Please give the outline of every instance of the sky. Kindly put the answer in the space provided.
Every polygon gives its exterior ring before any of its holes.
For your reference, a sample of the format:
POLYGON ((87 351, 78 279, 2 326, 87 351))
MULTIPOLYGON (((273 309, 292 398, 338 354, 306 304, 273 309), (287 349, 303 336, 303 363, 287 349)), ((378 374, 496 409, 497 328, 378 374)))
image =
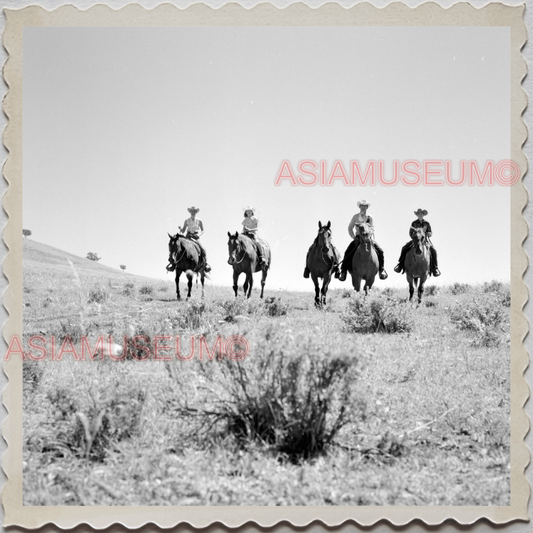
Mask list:
MULTIPOLYGON (((108 266, 126 265, 129 273, 172 280, 165 270, 168 254, 168 233, 175 233, 188 216, 187 207, 197 206, 206 231, 202 238, 212 269, 210 284, 232 285, 232 269, 227 263, 227 232, 241 231, 244 206, 253 205, 260 222, 259 235, 272 245, 272 265, 267 282, 267 289, 312 290, 312 281, 303 279, 306 252, 316 236, 318 220, 332 222, 333 241, 342 253, 350 241, 347 228, 361 198, 370 202, 378 243, 384 248, 389 280, 375 282, 381 286, 405 286, 405 277, 392 272, 417 208, 427 209, 442 274, 434 283, 473 282, 510 279, 510 190, 502 186, 347 186, 337 179, 332 186, 293 187, 288 180, 274 186, 282 161, 289 161, 296 171, 300 160, 325 161, 329 173, 337 160, 349 170, 352 159, 364 168, 369 160, 383 160, 386 178, 391 178, 393 160, 450 160, 454 179, 459 176, 459 160, 475 160, 482 169, 486 162, 510 158, 510 36, 507 27, 277 27, 87 28, 28 28, 24 29, 23 104, 23 225, 33 233, 31 238, 81 256, 95 251, 108 266)), ((351 285, 334 280, 331 288, 351 285)))

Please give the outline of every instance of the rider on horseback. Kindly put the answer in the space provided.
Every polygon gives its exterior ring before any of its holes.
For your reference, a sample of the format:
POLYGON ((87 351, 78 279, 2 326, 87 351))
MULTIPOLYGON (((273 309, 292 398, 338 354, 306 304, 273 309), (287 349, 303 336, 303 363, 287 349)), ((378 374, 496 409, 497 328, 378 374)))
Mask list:
MULTIPOLYGON (((200 257, 198 266, 200 271, 203 268, 205 272, 210 272, 211 268, 207 263, 205 250, 199 241, 199 237, 204 233, 204 230, 202 221, 196 218, 196 214, 199 212, 199 208, 193 206, 187 209, 191 216, 184 222, 183 227, 179 228, 179 233, 184 234, 185 232, 185 237, 195 242, 198 246, 200 250, 200 257)), ((175 268, 171 257, 169 257, 169 264, 167 267, 167 271, 173 271, 175 268)))
MULTIPOLYGON (((423 228, 427 239, 431 238, 432 232, 430 223, 423 218, 428 215, 428 210, 419 209, 413 213, 417 216, 417 220, 412 222, 409 233, 412 240, 414 238, 416 228, 423 228)), ((430 272, 435 278, 441 275, 438 267, 437 252, 432 243, 428 240, 430 252, 430 272)), ((403 273, 405 260, 408 252, 412 247, 414 243, 411 240, 402 247, 401 254, 397 265, 394 267, 394 271, 398 273, 403 273)))
POLYGON ((267 266, 263 258, 263 254, 261 246, 256 237, 256 234, 258 230, 258 224, 259 222, 254 213, 255 209, 251 206, 244 207, 244 219, 242 223, 243 229, 243 234, 253 240, 255 246, 257 257, 257 261, 260 268, 267 266))
MULTIPOLYGON (((352 240, 346 249, 341 268, 340 281, 345 281, 347 273, 353 259, 354 254, 361 242, 359 235, 353 229, 364 223, 366 223, 373 228, 373 220, 371 216, 366 213, 370 205, 367 201, 362 200, 357 202, 360 212, 354 215, 351 220, 348 227, 348 231, 352 240)), ((379 277, 383 280, 389 277, 384 268, 384 253, 381 247, 378 245, 376 241, 372 240, 372 244, 377 254, 379 265, 379 277)))

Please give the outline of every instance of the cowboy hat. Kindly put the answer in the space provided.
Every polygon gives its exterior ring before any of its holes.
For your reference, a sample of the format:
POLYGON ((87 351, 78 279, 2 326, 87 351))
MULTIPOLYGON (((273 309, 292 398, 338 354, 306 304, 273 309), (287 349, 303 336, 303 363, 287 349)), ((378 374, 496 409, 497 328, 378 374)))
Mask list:
POLYGON ((365 200, 362 200, 357 202, 357 206, 359 207, 363 206, 370 207, 370 203, 365 200))
POLYGON ((198 213, 200 209, 194 206, 187 208, 188 211, 191 215, 194 214, 198 213))
POLYGON ((255 214, 255 210, 253 206, 247 206, 243 208, 244 215, 246 212, 251 211, 253 216, 255 214))
POLYGON ((428 215, 428 211, 424 209, 424 210, 420 208, 416 211, 414 211, 414 214, 418 216, 420 213, 422 216, 426 216, 428 215))

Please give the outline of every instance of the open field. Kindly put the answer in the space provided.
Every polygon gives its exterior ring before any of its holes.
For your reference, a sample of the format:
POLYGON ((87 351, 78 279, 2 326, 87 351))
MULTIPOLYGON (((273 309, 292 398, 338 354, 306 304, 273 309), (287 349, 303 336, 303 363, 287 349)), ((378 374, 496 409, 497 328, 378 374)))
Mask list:
POLYGON ((62 345, 80 354, 83 338, 94 348, 99 335, 122 346, 124 358, 116 362, 108 356, 78 360, 70 353, 58 360, 24 361, 24 505, 510 505, 510 408, 509 287, 498 282, 477 286, 460 285, 428 289, 420 307, 404 301, 408 290, 380 289, 366 299, 346 289, 329 291, 330 302, 324 310, 314 309, 312 293, 265 291, 265 301, 235 299, 230 287, 210 287, 203 302, 195 288, 191 301, 176 302, 173 282, 142 279, 76 257, 70 267, 63 252, 26 240, 24 252, 24 343, 37 334, 46 340, 48 349, 54 336, 56 357, 62 345), (234 334, 244 337, 250 346, 245 360, 237 361, 213 347, 217 338, 227 339, 234 334), (156 336, 181 337, 180 360, 174 348, 161 354, 170 360, 155 360, 153 345, 156 336), (199 348, 202 338, 211 351, 200 360, 199 348))

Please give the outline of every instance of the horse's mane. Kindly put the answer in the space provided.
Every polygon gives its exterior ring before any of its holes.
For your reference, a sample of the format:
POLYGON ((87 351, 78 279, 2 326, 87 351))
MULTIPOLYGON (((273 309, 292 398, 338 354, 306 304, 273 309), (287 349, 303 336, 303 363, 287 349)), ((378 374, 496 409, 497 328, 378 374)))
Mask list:
POLYGON ((193 261, 196 259, 193 254, 193 252, 199 253, 199 246, 193 241, 180 234, 176 234, 174 244, 177 248, 181 245, 185 253, 184 255, 188 260, 193 261))
POLYGON ((246 236, 242 234, 239 234, 238 238, 236 240, 241 243, 241 246, 246 252, 249 255, 255 254, 255 248, 254 246, 251 238, 246 236))

